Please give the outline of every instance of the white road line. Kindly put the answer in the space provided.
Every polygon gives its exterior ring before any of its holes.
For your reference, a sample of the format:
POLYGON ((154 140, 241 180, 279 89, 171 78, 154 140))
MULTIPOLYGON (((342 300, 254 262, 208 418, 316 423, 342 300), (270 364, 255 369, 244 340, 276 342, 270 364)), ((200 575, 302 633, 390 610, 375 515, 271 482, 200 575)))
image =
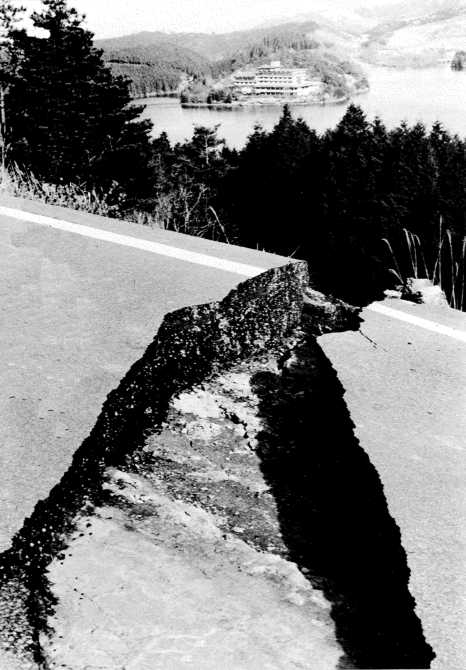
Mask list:
POLYGON ((117 244, 173 258, 195 264, 213 268, 248 277, 255 277, 268 269, 232 261, 209 255, 195 252, 164 244, 120 234, 62 220, 31 213, 26 211, 0 206, 0 214, 11 218, 46 226, 98 240, 117 244))
POLYGON ((378 303, 374 303, 365 308, 368 310, 423 328, 427 330, 453 338, 462 342, 466 342, 466 331, 453 328, 419 317, 388 307, 378 303))

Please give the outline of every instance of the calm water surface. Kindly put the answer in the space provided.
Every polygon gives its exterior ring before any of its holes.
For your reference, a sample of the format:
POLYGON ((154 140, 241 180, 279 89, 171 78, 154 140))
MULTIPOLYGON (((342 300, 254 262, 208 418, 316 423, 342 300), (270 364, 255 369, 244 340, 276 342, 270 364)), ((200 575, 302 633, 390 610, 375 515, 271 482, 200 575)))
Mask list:
MULTIPOLYGON (((366 67, 372 88, 368 93, 355 98, 371 119, 378 114, 389 128, 397 125, 403 120, 413 123, 420 120, 428 126, 439 119, 447 129, 466 138, 466 72, 454 72, 446 65, 442 67, 419 70, 397 70, 385 68, 366 67)), ((281 107, 265 106, 232 110, 182 109, 177 99, 154 99, 143 101, 147 106, 143 116, 152 120, 154 124, 154 136, 165 130, 173 143, 191 137, 195 125, 213 126, 220 123, 219 135, 225 138, 231 147, 242 147, 257 122, 267 129, 271 129, 277 121, 281 113, 281 107)), ((347 105, 329 105, 325 106, 295 106, 294 114, 305 119, 310 126, 322 132, 338 123, 345 111, 347 105)))

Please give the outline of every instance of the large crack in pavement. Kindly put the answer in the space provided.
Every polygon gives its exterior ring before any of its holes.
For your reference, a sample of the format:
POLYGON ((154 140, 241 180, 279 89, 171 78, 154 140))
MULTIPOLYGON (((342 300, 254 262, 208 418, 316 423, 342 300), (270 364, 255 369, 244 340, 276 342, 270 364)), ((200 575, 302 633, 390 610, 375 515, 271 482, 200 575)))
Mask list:
POLYGON ((336 667, 427 668, 434 654, 425 641, 408 587, 409 573, 397 526, 389 514, 378 475, 356 439, 336 374, 316 342, 322 332, 359 328, 358 310, 308 291, 306 265, 293 263, 244 282, 221 302, 179 310, 167 316, 154 341, 107 400, 92 433, 75 454, 72 465, 45 502, 41 500, 0 560, 0 647, 25 668, 113 668, 237 668, 253 670, 258 667, 331 669, 336 667))
POLYGON ((282 535, 292 561, 296 563, 316 588, 320 588, 331 603, 338 639, 347 655, 340 667, 375 668, 429 668, 434 654, 424 637, 421 624, 414 611, 415 602, 408 589, 409 569, 398 526, 390 515, 379 475, 355 436, 354 426, 343 398, 344 391, 331 364, 315 339, 315 327, 311 316, 305 309, 301 338, 278 374, 268 372, 255 375, 251 385, 260 399, 259 414, 265 426, 258 438, 257 452, 261 459, 261 466, 277 505, 282 535))

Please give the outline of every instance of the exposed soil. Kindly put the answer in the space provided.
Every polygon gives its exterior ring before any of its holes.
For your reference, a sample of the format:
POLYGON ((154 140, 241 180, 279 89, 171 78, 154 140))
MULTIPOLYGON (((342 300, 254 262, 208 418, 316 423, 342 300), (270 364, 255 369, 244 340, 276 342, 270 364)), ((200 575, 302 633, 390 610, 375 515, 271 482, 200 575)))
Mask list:
POLYGON ((288 558, 288 551, 282 537, 275 501, 264 480, 256 450, 256 436, 262 428, 257 418, 257 401, 249 385, 252 374, 276 368, 273 358, 244 364, 173 399, 165 423, 119 468, 109 468, 105 474, 105 499, 91 517, 82 517, 64 559, 53 562, 48 573, 59 602, 50 623, 55 632, 44 647, 49 668, 186 668, 304 668, 327 669, 336 667, 343 652, 336 641, 329 603, 288 558))

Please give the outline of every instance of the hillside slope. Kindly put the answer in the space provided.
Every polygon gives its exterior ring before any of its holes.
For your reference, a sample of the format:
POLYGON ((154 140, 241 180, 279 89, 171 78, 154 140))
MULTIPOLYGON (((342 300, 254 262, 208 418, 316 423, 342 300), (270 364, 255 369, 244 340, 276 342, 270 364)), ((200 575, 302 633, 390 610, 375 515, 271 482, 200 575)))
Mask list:
POLYGON ((304 20, 268 27, 222 34, 145 32, 96 42, 96 46, 104 50, 104 57, 115 72, 129 76, 132 82, 133 95, 142 97, 150 95, 177 92, 186 87, 207 91, 239 68, 249 65, 257 65, 278 58, 288 65, 307 67, 313 76, 318 76, 331 91, 341 96, 347 95, 351 86, 363 88, 367 85, 363 72, 352 62, 347 50, 342 47, 347 41, 344 35, 335 30, 323 27, 311 20, 304 20))
POLYGON ((101 41, 95 44, 104 51, 104 58, 115 73, 127 76, 131 82, 131 92, 134 97, 146 97, 152 95, 164 95, 179 91, 187 82, 191 78, 205 78, 211 76, 211 63, 200 54, 190 49, 167 40, 163 33, 141 33, 123 38, 101 41))
POLYGON ((407 26, 396 31, 387 41, 387 47, 398 52, 411 53, 427 52, 437 56, 437 58, 444 58, 449 60, 453 52, 466 46, 466 8, 462 14, 453 17, 407 26))
POLYGON ((421 67, 451 62, 455 53, 466 49, 466 0, 403 0, 398 3, 355 10, 330 7, 265 24, 256 28, 225 33, 185 33, 143 32, 110 39, 97 41, 96 45, 104 50, 104 57, 115 72, 130 77, 133 97, 156 95, 179 94, 185 89, 194 90, 194 99, 205 99, 211 89, 222 85, 235 69, 262 64, 272 59, 280 59, 284 64, 306 67, 312 76, 321 78, 330 98, 346 97, 367 87, 367 80, 355 61, 394 67, 421 67))
POLYGON ((273 33, 277 33, 281 36, 289 36, 298 32, 307 34, 316 30, 319 26, 313 21, 308 21, 287 22, 283 24, 225 33, 166 33, 158 31, 154 32, 145 31, 120 37, 97 41, 95 45, 107 52, 111 51, 130 50, 143 48, 149 50, 153 50, 156 57, 159 49, 164 46, 172 49, 176 48, 193 52, 209 61, 217 61, 228 57, 236 51, 243 49, 268 37, 273 33))
POLYGON ((315 38, 324 41, 330 40, 335 48, 342 50, 350 57, 374 64, 399 67, 410 66, 426 66, 449 62, 456 51, 466 49, 466 0, 400 0, 400 2, 383 5, 374 5, 358 9, 329 7, 293 17, 296 22, 315 21, 319 27, 315 33, 315 38))
POLYGON ((363 59, 373 63, 392 66, 426 66, 449 62, 456 51, 466 47, 466 2, 462 0, 419 0, 412 3, 402 3, 380 10, 378 15, 379 23, 367 35, 361 49, 361 55, 363 59))

